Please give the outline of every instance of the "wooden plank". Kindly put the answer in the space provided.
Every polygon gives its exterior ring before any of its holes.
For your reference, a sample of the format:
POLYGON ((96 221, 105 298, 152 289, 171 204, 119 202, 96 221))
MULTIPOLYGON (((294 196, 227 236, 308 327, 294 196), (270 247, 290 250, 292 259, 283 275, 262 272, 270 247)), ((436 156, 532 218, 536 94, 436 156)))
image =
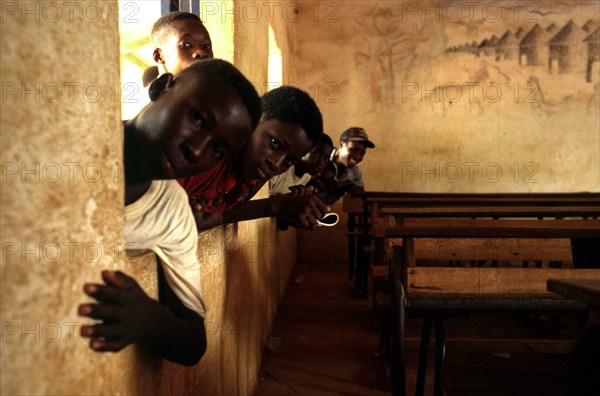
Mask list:
POLYGON ((471 196, 463 197, 443 197, 437 198, 433 197, 405 198, 368 199, 364 202, 368 205, 376 203, 384 207, 405 206, 420 206, 425 207, 438 205, 447 206, 477 206, 486 205, 517 206, 532 205, 546 207, 565 205, 587 205, 596 206, 600 205, 600 196, 588 197, 571 197, 559 198, 531 197, 503 198, 482 198, 471 196))
POLYGON ((600 216, 600 204, 596 206, 576 206, 568 205, 552 207, 534 206, 486 205, 478 206, 430 206, 426 207, 414 206, 397 206, 380 208, 377 213, 381 215, 390 214, 421 217, 461 217, 465 216, 474 217, 596 217, 600 216))
POLYGON ((412 295, 412 293, 430 293, 434 294, 453 293, 479 294, 478 268, 451 268, 429 267, 413 267, 407 269, 407 285, 406 290, 408 295, 412 295))
POLYGON ((558 313, 565 312, 587 312, 586 304, 577 300, 563 298, 555 295, 490 295, 461 293, 457 294, 439 294, 413 293, 405 299, 405 307, 411 310, 411 316, 419 317, 424 314, 449 314, 459 312, 479 311, 532 312, 558 313))
POLYGON ((553 239, 531 238, 526 239, 508 238, 418 238, 415 241, 415 253, 416 259, 433 260, 492 260, 513 261, 520 264, 524 261, 560 261, 564 266, 572 263, 571 244, 570 239, 553 239))
POLYGON ((569 279, 580 278, 600 280, 600 269, 530 268, 458 268, 432 267, 413 267, 407 269, 407 293, 434 294, 470 294, 493 295, 553 295, 546 288, 547 279, 569 279))
POLYGON ((548 238, 600 237, 600 220, 481 220, 459 219, 419 219, 409 218, 404 226, 386 229, 385 233, 386 237, 396 238, 401 237, 467 237, 548 238))
POLYGON ((367 191, 362 197, 368 202, 376 201, 383 202, 406 201, 411 200, 425 202, 429 201, 476 202, 490 201, 491 202, 543 202, 595 202, 600 201, 600 193, 582 192, 554 193, 422 193, 390 192, 379 192, 367 191))

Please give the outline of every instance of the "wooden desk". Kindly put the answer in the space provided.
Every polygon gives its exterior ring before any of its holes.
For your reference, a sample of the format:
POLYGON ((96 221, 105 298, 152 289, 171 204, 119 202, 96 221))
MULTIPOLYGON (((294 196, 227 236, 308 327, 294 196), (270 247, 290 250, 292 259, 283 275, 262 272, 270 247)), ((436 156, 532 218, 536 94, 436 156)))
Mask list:
POLYGON ((524 219, 502 218, 493 220, 485 219, 451 218, 407 217, 402 224, 384 230, 384 238, 403 238, 402 247, 397 247, 399 260, 393 261, 390 268, 392 296, 392 320, 393 324, 392 347, 393 366, 397 374, 393 379, 394 394, 405 395, 404 370, 404 320, 407 311, 416 312, 424 316, 417 380, 416 393, 423 395, 429 338, 434 325, 436 333, 434 395, 442 395, 442 368, 444 359, 445 343, 444 316, 453 311, 508 311, 521 310, 535 312, 585 312, 586 306, 579 301, 545 295, 545 281, 548 277, 570 279, 576 277, 600 281, 600 270, 564 268, 551 269, 487 268, 468 267, 464 268, 420 267, 416 266, 415 239, 424 238, 548 238, 600 237, 600 220, 594 219, 538 219, 535 213, 531 218, 524 219), (544 280, 537 289, 539 278, 544 280))
MULTIPOLYGON (((368 286, 367 281, 370 265, 378 266, 385 265, 389 257, 385 256, 383 239, 391 237, 385 233, 387 228, 404 225, 406 219, 415 217, 428 218, 453 217, 471 218, 476 217, 512 217, 516 218, 537 217, 569 218, 571 217, 600 219, 600 193, 579 192, 575 193, 420 193, 398 192, 377 192, 369 191, 359 198, 344 197, 344 211, 349 213, 348 231, 349 241, 349 276, 354 277, 361 296, 366 298, 368 286)), ((581 230, 581 234, 590 239, 589 230, 581 230)), ((481 232, 475 229, 474 233, 481 232)))

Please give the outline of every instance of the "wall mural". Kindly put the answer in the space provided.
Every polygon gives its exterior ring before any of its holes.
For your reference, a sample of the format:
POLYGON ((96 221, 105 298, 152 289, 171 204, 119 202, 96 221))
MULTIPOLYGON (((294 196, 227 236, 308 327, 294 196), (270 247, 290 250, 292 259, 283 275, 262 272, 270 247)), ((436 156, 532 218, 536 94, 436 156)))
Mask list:
POLYGON ((355 20, 354 28, 358 40, 355 52, 356 68, 360 70, 369 87, 372 104, 385 107, 403 105, 405 109, 426 103, 433 113, 441 117, 454 106, 463 106, 466 114, 480 114, 489 110, 488 104, 503 100, 526 105, 534 116, 541 117, 583 105, 591 113, 597 111, 600 87, 600 11, 597 1, 577 2, 497 2, 377 3, 355 20))

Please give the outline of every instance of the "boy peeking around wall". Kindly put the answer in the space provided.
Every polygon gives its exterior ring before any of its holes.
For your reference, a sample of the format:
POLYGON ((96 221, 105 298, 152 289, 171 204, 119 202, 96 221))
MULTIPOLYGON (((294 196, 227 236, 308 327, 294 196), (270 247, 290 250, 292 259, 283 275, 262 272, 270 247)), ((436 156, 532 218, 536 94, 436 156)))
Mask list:
POLYGON ((151 41, 154 48, 152 55, 156 65, 145 70, 143 77, 144 86, 148 85, 161 74, 168 73, 177 74, 196 61, 213 58, 212 42, 208 31, 198 16, 188 12, 174 11, 160 17, 153 25, 151 33, 151 41))
POLYGON ((311 190, 274 196, 266 199, 250 200, 269 179, 286 171, 290 166, 300 163, 302 157, 312 150, 321 138, 323 129, 322 115, 315 102, 306 92, 292 86, 283 86, 265 93, 262 98, 263 112, 260 121, 244 148, 235 156, 223 161, 208 172, 179 180, 189 195, 191 204, 194 208, 196 222, 199 230, 208 229, 218 225, 266 217, 276 217, 294 226, 302 228, 311 228, 330 210, 311 190))
POLYGON ((208 170, 243 147, 258 122, 261 112, 260 98, 250 82, 233 65, 221 60, 205 60, 193 64, 175 76, 165 73, 151 84, 149 91, 152 102, 130 121, 125 122, 124 146, 125 174, 125 241, 139 248, 153 250, 162 264, 159 276, 164 287, 160 302, 148 297, 134 279, 119 271, 102 271, 103 284, 90 283, 84 284, 84 292, 98 302, 81 304, 78 309, 80 315, 98 320, 97 324, 82 326, 80 335, 90 338, 90 347, 97 352, 119 351, 133 342, 155 355, 180 364, 192 365, 198 362, 206 351, 205 310, 202 295, 200 268, 197 258, 197 235, 194 218, 186 194, 175 179, 194 175, 208 170))

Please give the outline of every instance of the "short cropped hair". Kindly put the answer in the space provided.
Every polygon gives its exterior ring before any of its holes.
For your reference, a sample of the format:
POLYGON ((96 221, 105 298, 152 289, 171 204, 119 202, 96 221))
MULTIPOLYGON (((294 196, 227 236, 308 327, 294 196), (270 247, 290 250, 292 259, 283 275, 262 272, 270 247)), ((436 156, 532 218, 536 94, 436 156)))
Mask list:
POLYGON ((192 13, 179 11, 175 11, 164 15, 157 20, 154 24, 152 28, 151 35, 151 39, 154 46, 160 46, 163 44, 168 33, 167 31, 170 24, 178 20, 191 19, 195 20, 202 24, 202 20, 196 15, 192 13))
POLYGON ((236 68, 229 62, 219 59, 205 59, 194 63, 179 73, 176 78, 181 78, 186 79, 191 75, 197 73, 203 73, 212 78, 218 78, 227 83, 234 89, 242 101, 249 114, 253 131, 258 124, 262 113, 262 105, 261 100, 256 90, 250 81, 236 68))
POLYGON ((306 133, 311 141, 316 145, 323 134, 323 124, 321 112, 312 98, 305 92, 300 89, 290 86, 282 86, 265 93, 262 98, 263 106, 263 120, 270 120, 274 119, 283 122, 290 122, 299 124, 306 133))
POLYGON ((319 144, 325 144, 333 148, 334 146, 332 138, 327 134, 325 133, 323 133, 319 141, 319 144))

